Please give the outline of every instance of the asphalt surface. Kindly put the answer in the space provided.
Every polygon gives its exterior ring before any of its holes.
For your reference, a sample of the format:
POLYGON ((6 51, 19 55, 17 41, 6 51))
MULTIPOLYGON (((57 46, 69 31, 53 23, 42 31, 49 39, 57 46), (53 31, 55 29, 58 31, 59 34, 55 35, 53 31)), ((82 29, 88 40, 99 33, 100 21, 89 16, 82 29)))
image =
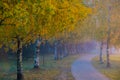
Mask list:
POLYGON ((98 54, 87 54, 85 55, 84 55, 75 61, 74 62, 72 65, 71 70, 73 75, 75 79, 76 80, 110 80, 102 74, 94 68, 94 67, 91 62, 92 61, 92 57, 93 58, 98 54))

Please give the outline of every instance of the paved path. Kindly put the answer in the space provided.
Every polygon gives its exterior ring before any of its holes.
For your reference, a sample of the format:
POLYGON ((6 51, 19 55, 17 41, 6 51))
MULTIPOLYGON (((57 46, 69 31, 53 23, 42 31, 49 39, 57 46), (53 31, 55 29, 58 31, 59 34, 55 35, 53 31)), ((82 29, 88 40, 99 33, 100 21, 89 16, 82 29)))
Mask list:
POLYGON ((71 70, 73 75, 75 78, 75 80, 109 80, 109 79, 100 73, 95 69, 91 63, 92 58, 96 56, 98 54, 86 54, 88 55, 83 55, 80 59, 76 60, 72 65, 72 66, 71 70))

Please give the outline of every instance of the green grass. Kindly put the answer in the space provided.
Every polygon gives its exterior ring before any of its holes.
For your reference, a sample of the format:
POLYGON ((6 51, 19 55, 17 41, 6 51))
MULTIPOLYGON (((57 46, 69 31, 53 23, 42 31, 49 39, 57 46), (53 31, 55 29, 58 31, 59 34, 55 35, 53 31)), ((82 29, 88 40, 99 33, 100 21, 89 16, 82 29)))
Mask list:
POLYGON ((104 64, 99 64, 99 60, 98 57, 95 57, 93 60, 93 65, 102 73, 112 80, 120 80, 120 53, 119 55, 117 54, 115 55, 110 55, 110 59, 111 67, 110 68, 106 68, 106 64, 105 55, 104 58, 104 64))
MULTIPOLYGON (((64 70, 64 69, 67 70, 68 70, 66 74, 68 78, 66 79, 69 80, 74 80, 73 76, 72 75, 70 70, 72 62, 77 58, 80 56, 76 55, 71 55, 62 59, 63 60, 55 60, 53 59, 53 55, 47 55, 49 56, 45 56, 45 65, 42 64, 42 60, 40 57, 40 69, 38 70, 33 69, 33 63, 34 63, 32 58, 28 59, 29 60, 24 60, 23 63, 24 76, 25 80, 58 80, 58 78, 64 70)), ((14 60, 9 60, 5 61, 1 61, 0 64, 0 80, 15 80, 16 78, 16 61, 14 60)))

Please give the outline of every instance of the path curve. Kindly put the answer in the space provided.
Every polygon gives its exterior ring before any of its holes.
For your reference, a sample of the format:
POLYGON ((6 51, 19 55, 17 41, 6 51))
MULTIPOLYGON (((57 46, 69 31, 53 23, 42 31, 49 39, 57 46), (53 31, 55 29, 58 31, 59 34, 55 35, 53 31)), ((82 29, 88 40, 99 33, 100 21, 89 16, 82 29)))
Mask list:
POLYGON ((91 62, 92 58, 96 56, 98 54, 87 54, 85 55, 84 55, 73 63, 71 69, 73 75, 75 79, 76 80, 109 80, 109 79, 96 70, 93 66, 91 62))

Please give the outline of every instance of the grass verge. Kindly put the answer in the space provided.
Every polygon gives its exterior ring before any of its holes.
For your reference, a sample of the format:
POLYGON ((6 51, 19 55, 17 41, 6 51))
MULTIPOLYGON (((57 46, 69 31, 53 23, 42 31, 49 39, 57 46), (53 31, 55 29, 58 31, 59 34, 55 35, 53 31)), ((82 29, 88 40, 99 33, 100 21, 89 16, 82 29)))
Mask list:
POLYGON ((92 61, 93 64, 96 68, 97 69, 102 73, 112 80, 120 80, 120 54, 113 54, 115 55, 110 55, 110 59, 111 67, 109 68, 106 67, 106 57, 105 56, 103 57, 104 61, 104 63, 102 64, 99 63, 99 58, 97 57, 95 57, 92 61))
MULTIPOLYGON (((81 57, 77 54, 75 55, 71 55, 62 59, 63 60, 55 60, 53 59, 53 55, 45 56, 45 63, 43 66, 42 62, 42 58, 40 58, 40 69, 38 70, 33 69, 33 59, 24 60, 23 63, 24 76, 25 80, 74 80, 74 79, 71 73, 71 65, 73 62, 73 61, 79 57, 81 57)), ((1 61, 0 66, 0 80, 16 80, 16 61, 10 60, 8 61, 1 61)))

